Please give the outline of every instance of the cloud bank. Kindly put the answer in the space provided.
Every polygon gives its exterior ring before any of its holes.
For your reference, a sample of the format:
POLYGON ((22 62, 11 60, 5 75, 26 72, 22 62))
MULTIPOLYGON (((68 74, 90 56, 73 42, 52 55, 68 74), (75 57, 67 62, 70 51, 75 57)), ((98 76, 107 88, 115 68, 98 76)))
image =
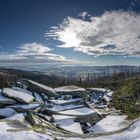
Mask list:
POLYGON ((139 56, 140 54, 140 14, 128 11, 129 12, 121 11, 113 11, 109 12, 106 12, 102 15, 97 17, 93 16, 90 15, 89 19, 90 20, 85 20, 85 16, 87 15, 89 16, 88 12, 81 13, 82 19, 78 18, 67 17, 60 26, 52 27, 50 31, 45 34, 45 37, 48 38, 50 37, 61 42, 61 43, 62 44, 57 47, 66 48, 73 48, 74 51, 77 51, 91 55, 97 56, 102 55, 113 55, 134 56, 139 56))
POLYGON ((17 48, 17 51, 9 53, 5 52, 6 53, 0 53, 0 62, 36 62, 34 63, 39 62, 65 62, 70 63, 75 62, 71 60, 67 60, 64 56, 56 54, 51 53, 52 49, 40 43, 32 42, 33 43, 29 43, 23 44, 17 48))

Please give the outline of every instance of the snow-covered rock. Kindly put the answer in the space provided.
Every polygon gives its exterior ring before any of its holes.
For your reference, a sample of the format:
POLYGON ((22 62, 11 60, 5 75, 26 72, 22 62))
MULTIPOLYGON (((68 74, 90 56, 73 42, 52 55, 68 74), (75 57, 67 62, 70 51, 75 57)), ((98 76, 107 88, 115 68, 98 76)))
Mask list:
POLYGON ((85 105, 79 105, 69 104, 67 105, 55 105, 51 108, 48 108, 49 110, 54 111, 60 111, 72 109, 83 107, 85 105))
POLYGON ((40 105, 39 103, 34 103, 30 104, 18 104, 7 106, 9 107, 16 110, 20 112, 24 112, 38 108, 40 105))
POLYGON ((67 119, 75 119, 75 116, 62 115, 52 115, 53 119, 56 121, 67 119))
POLYGON ((13 115, 16 114, 16 111, 10 108, 1 108, 0 111, 0 117, 8 117, 13 115))
POLYGON ((16 114, 12 116, 6 118, 3 120, 10 120, 24 122, 25 120, 25 118, 23 113, 20 113, 16 114))
POLYGON ((106 102, 110 102, 112 100, 112 96, 104 95, 103 98, 106 102))
POLYGON ((88 88, 88 90, 95 91, 106 92, 108 90, 105 88, 88 88))
POLYGON ((79 102, 82 101, 82 98, 73 98, 75 99, 70 99, 66 100, 62 99, 63 100, 50 100, 51 102, 55 104, 60 104, 58 105, 63 104, 67 104, 75 102, 79 102))
POLYGON ((43 93, 50 96, 56 95, 56 93, 54 89, 45 85, 41 84, 31 80, 26 80, 27 82, 34 91, 38 92, 39 91, 41 93, 43 93))
POLYGON ((29 91, 25 89, 13 86, 12 89, 26 93, 32 96, 33 95, 32 92, 29 91))
POLYGON ((43 100, 41 96, 39 96, 41 95, 35 92, 34 93, 34 97, 36 102, 43 102, 43 100))
POLYGON ((55 123, 60 127, 66 130, 74 133, 83 134, 83 132, 81 128, 80 123, 77 122, 73 122, 73 119, 69 119, 71 118, 67 119, 60 120, 56 122, 55 123))
POLYGON ((53 89, 57 92, 68 92, 81 91, 87 91, 85 89, 77 86, 72 85, 74 86, 64 86, 55 88, 53 89))
POLYGON ((29 103, 33 102, 34 98, 34 97, 30 95, 25 92, 13 89, 9 88, 5 88, 4 87, 3 92, 4 95, 17 100, 24 103, 29 103))
POLYGON ((12 99, 6 97, 2 95, 1 91, 0 94, 0 105, 15 104, 16 102, 16 101, 12 99))
POLYGON ((87 115, 91 114, 96 113, 95 111, 91 110, 91 109, 86 107, 82 107, 82 108, 75 109, 63 111, 61 111, 58 113, 65 115, 71 115, 76 116, 83 115, 87 115))

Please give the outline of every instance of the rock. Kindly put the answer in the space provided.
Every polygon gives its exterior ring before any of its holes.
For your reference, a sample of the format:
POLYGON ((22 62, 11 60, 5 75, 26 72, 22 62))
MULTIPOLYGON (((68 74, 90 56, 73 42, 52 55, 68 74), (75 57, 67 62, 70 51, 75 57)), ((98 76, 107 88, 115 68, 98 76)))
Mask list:
POLYGON ((56 125, 61 128, 68 131, 79 134, 83 134, 82 127, 81 129, 80 123, 76 122, 73 122, 73 119, 69 118, 70 119, 66 119, 60 120, 55 122, 56 125))
POLYGON ((8 98, 2 95, 2 93, 0 93, 0 106, 12 104, 15 104, 17 102, 15 100, 11 99, 8 98))
POLYGON ((37 116, 32 113, 28 112, 30 113, 28 113, 26 118, 28 122, 32 125, 41 125, 41 123, 42 125, 41 120, 38 119, 37 116))
POLYGON ((3 118, 11 116, 17 113, 16 112, 16 111, 10 108, 3 108, 1 109, 0 110, 0 117, 3 118))
POLYGON ((6 118, 3 120, 11 120, 15 121, 24 122, 25 120, 24 114, 23 113, 19 113, 17 114, 16 114, 12 116, 6 118))
POLYGON ((33 96, 32 92, 29 91, 23 88, 21 88, 13 86, 12 89, 26 93, 32 96, 33 96))
POLYGON ((69 95, 75 97, 85 97, 87 94, 86 89, 76 86, 72 85, 70 86, 65 86, 54 88, 54 89, 56 92, 57 93, 61 95, 69 95))
POLYGON ((7 106, 17 111, 18 112, 23 112, 21 113, 25 112, 28 112, 29 110, 33 110, 38 108, 38 106, 39 108, 41 104, 37 103, 34 103, 30 104, 19 104, 7 106))
POLYGON ((58 95, 53 88, 47 86, 36 82, 31 80, 25 80, 30 88, 35 91, 39 93, 42 93, 48 96, 58 96, 58 95))
POLYGON ((24 103, 28 103, 28 104, 33 102, 34 98, 34 97, 30 95, 25 92, 16 90, 14 89, 8 88, 4 88, 3 91, 3 95, 7 96, 11 98, 15 99, 20 102, 24 103))
POLYGON ((43 102, 43 99, 42 98, 38 93, 34 92, 34 97, 36 102, 43 102))

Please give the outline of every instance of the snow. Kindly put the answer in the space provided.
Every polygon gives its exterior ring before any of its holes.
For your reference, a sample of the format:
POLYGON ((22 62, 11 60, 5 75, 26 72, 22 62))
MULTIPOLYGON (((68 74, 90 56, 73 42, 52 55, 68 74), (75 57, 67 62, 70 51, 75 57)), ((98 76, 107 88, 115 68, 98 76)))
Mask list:
MULTIPOLYGON (((136 122, 131 126, 131 127, 124 131, 124 132, 108 136, 104 136, 96 138, 94 139, 97 140, 140 140, 140 120, 136 122)), ((89 140, 93 140, 91 139, 93 138, 89 139, 89 140)))
POLYGON ((92 125, 89 129, 88 127, 88 131, 98 133, 105 132, 116 131, 126 127, 127 125, 125 120, 127 116, 125 115, 116 116, 118 115, 114 116, 116 115, 107 115, 107 116, 93 126, 92 125))
MULTIPOLYGON (((0 140, 53 140, 53 138, 52 138, 46 134, 45 135, 38 133, 35 132, 31 130, 25 131, 17 131, 13 132, 8 130, 14 130, 15 128, 11 126, 13 125, 9 125, 7 124, 9 123, 1 121, 3 122, 0 122, 1 129, 0 134, 0 140)), ((106 136, 100 136, 92 138, 93 137, 88 138, 84 138, 84 139, 77 137, 70 137, 72 138, 66 137, 57 137, 58 139, 69 140, 139 140, 140 138, 140 120, 138 121, 136 121, 131 127, 124 131, 120 133, 106 136)), ((58 122, 61 124, 61 127, 65 127, 64 128, 72 131, 76 133, 77 131, 81 133, 80 130, 81 132, 79 125, 77 124, 74 125, 72 122, 73 121, 67 121, 67 125, 68 126, 63 125, 62 122, 58 122), (68 125, 71 122, 72 125, 68 125)))
POLYGON ((61 114, 68 115, 78 116, 79 115, 87 115, 95 113, 95 111, 91 110, 91 109, 86 107, 82 107, 82 108, 75 109, 63 111, 58 112, 61 114))
POLYGON ((15 109, 20 109, 21 111, 21 109, 25 110, 29 110, 34 109, 40 106, 40 104, 38 103, 34 103, 30 104, 18 104, 7 106, 12 108, 15 109))
POLYGON ((53 119, 56 121, 67 119, 71 118, 72 119, 76 118, 73 116, 60 115, 52 115, 53 119))
POLYGON ((78 105, 70 104, 68 105, 62 105, 64 106, 60 105, 54 105, 53 108, 47 108, 50 110, 55 111, 59 111, 71 109, 82 107, 85 105, 78 105))
POLYGON ((28 103, 29 103, 33 102, 34 98, 34 97, 30 95, 25 92, 16 90, 14 89, 9 88, 5 88, 4 87, 3 92, 4 95, 17 100, 21 102, 28 103))
POLYGON ((12 131, 10 130, 15 130, 14 126, 13 128, 12 125, 8 125, 8 123, 4 121, 5 122, 1 121, 3 122, 0 122, 1 131, 0 132, 0 140, 52 140, 52 138, 47 135, 40 134, 35 132, 31 130, 25 131, 12 131))
POLYGON ((35 101, 38 102, 43 102, 43 100, 39 94, 35 92, 34 93, 35 101))
POLYGON ((65 100, 61 99, 63 100, 49 100, 55 104, 65 104, 75 102, 83 100, 80 98, 74 98, 76 99, 71 99, 65 100))
POLYGON ((52 93, 56 93, 54 89, 45 85, 35 82, 31 80, 28 80, 28 82, 35 85, 48 91, 52 93))
POLYGON ((8 97, 3 96, 1 92, 0 93, 0 104, 3 104, 1 105, 6 104, 15 104, 17 102, 15 100, 7 98, 8 97))
POLYGON ((8 117, 13 115, 17 113, 12 109, 10 108, 1 108, 0 111, 0 116, 3 117, 8 117))
POLYGON ((108 90, 104 88, 89 88, 87 89, 91 90, 95 91, 93 90, 97 91, 106 92, 108 90))
POLYGON ((57 92, 68 92, 81 91, 87 91, 85 89, 77 86, 72 85, 74 86, 64 86, 55 88, 53 89, 57 92))
POLYGON ((113 91, 111 91, 106 93, 105 93, 104 97, 103 95, 104 100, 108 102, 112 100, 112 97, 113 91))
POLYGON ((25 118, 23 113, 20 113, 16 114, 12 116, 6 118, 3 120, 11 120, 23 122, 25 121, 25 118))
POLYGON ((109 91, 111 92, 107 92, 106 95, 111 96, 112 96, 113 92, 114 91, 109 91))
POLYGON ((25 89, 13 86, 12 89, 26 93, 32 96, 32 92, 29 91, 25 89))
POLYGON ((71 118, 68 119, 60 120, 56 122, 55 123, 60 127, 66 130, 70 131, 74 133, 83 134, 83 132, 81 128, 80 123, 76 122, 73 122, 73 119, 69 119, 71 118))
POLYGON ((108 102, 112 100, 112 96, 104 95, 103 98, 106 102, 108 102))

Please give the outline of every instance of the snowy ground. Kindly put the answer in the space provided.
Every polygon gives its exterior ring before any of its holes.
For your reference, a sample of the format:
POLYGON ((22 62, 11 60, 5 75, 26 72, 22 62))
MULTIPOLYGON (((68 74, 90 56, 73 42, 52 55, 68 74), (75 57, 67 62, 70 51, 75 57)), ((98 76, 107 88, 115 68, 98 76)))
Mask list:
POLYGON ((35 132, 31 130, 25 131, 18 131, 16 132, 12 131, 16 129, 15 128, 7 124, 9 123, 5 122, 0 122, 1 129, 0 132, 0 140, 52 140, 52 138, 48 137, 50 136, 40 134, 35 132))
POLYGON ((100 133, 107 132, 116 131, 126 127, 127 125, 127 123, 124 123, 127 116, 123 115, 117 116, 111 115, 107 115, 106 117, 97 123, 93 126, 91 126, 88 130, 91 132, 100 133))
MULTIPOLYGON (((52 140, 54 139, 52 138, 47 135, 40 134, 30 130, 31 131, 26 131, 12 132, 11 130, 15 129, 14 128, 10 126, 5 122, 0 122, 1 129, 0 134, 0 140, 49 140, 47 139, 52 140)), ((64 137, 60 140, 140 140, 140 120, 135 123, 128 129, 121 133, 111 135, 107 136, 103 136, 91 138, 83 138, 85 139, 79 138, 64 138, 64 137)), ((60 138, 59 135, 58 137, 60 138)), ((76 127, 75 128, 76 130, 76 127)))
POLYGON ((140 140, 140 120, 136 122, 126 130, 120 133, 115 134, 106 136, 93 137, 89 138, 82 138, 84 139, 80 138, 63 138, 63 140, 140 140))
MULTIPOLYGON (((97 138, 94 139, 95 140, 140 140, 140 121, 139 121, 135 123, 130 127, 130 128, 121 133, 116 134, 108 136, 104 136, 97 138)), ((88 140, 93 140, 93 139, 92 137, 91 139, 88 140)))

